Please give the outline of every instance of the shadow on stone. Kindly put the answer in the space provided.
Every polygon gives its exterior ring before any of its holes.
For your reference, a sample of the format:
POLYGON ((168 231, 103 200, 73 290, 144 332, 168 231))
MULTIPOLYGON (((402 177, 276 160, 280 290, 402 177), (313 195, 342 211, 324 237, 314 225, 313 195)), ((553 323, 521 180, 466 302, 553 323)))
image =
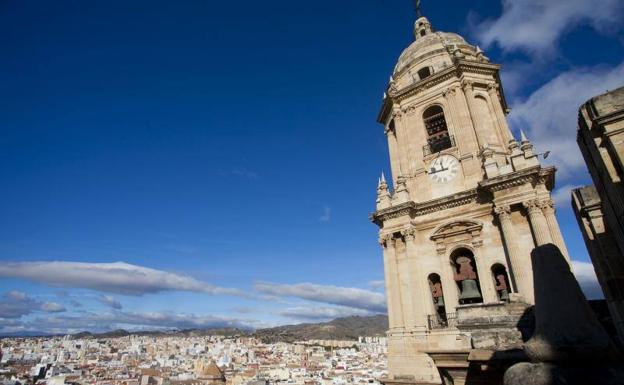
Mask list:
POLYGON ((522 347, 532 363, 520 363, 513 366, 504 374, 504 385, 551 384, 603 384, 607 385, 624 384, 624 369, 620 355, 586 300, 567 262, 559 249, 553 243, 536 247, 531 254, 534 277, 535 301, 535 331, 522 347))

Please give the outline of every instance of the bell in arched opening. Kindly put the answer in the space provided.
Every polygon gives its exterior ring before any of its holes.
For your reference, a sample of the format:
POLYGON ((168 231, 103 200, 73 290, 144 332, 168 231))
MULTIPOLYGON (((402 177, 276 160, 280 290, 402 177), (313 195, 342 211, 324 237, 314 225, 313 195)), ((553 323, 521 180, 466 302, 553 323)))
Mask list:
POLYGON ((470 251, 465 249, 456 250, 453 260, 455 265, 455 269, 454 280, 458 283, 460 290, 459 303, 464 304, 483 302, 482 296, 480 292, 477 272, 475 270, 474 257, 470 251))
POLYGON ((496 264, 491 267, 492 272, 495 282, 495 287, 498 297, 500 301, 509 302, 509 298, 510 288, 508 276, 505 266, 501 264, 496 264))

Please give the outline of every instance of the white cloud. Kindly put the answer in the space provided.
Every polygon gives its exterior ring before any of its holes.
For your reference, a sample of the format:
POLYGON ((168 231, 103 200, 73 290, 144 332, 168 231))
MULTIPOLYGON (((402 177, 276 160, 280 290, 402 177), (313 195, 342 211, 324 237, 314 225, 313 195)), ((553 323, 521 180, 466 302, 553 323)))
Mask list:
POLYGON ((552 194, 552 198, 554 202, 556 207, 561 208, 566 208, 566 209, 571 207, 571 190, 581 187, 583 185, 573 184, 567 184, 560 187, 557 187, 552 194))
POLYGON ((0 333, 4 333, 32 331, 54 334, 75 333, 83 331, 102 332, 118 329, 137 330, 176 329, 204 329, 229 327, 243 329, 253 329, 267 325, 257 320, 248 320, 217 316, 202 316, 193 314, 166 312, 126 312, 115 311, 107 313, 84 313, 79 316, 67 315, 40 317, 22 322, 19 324, 10 320, 0 319, 0 333))
POLYGON ((111 296, 105 295, 101 295, 98 299, 101 303, 114 309, 120 310, 122 307, 121 303, 113 297, 111 296))
POLYGON ((319 221, 322 222, 329 222, 331 219, 331 209, 329 206, 325 206, 324 205, 322 214, 319 218, 319 221))
POLYGON ((587 299, 600 299, 604 298, 602 290, 598 282, 593 264, 588 262, 572 261, 572 269, 577 280, 587 299))
POLYGON ((257 282, 254 286, 255 290, 267 294, 276 296, 293 297, 304 299, 311 301, 331 304, 379 312, 386 312, 386 307, 385 297, 383 294, 367 290, 356 288, 341 287, 330 285, 320 285, 311 283, 289 284, 279 284, 267 282, 257 282))
POLYGON ((11 291, 4 294, 3 298, 0 299, 0 318, 9 319, 15 319, 38 311, 54 313, 66 311, 63 305, 53 302, 42 302, 30 297, 25 293, 18 291, 11 291))
POLYGON ((579 176, 587 173, 584 162, 576 141, 578 107, 593 96, 621 86, 624 81, 624 63, 614 67, 601 66, 590 68, 576 69, 564 72, 545 84, 534 92, 525 100, 515 104, 509 117, 511 125, 516 131, 523 129, 538 151, 551 150, 549 160, 559 168, 558 177, 565 179, 579 176))
POLYGON ((374 289, 383 289, 385 286, 385 281, 383 280, 374 280, 368 282, 368 286, 374 289))
POLYGON ((485 21, 475 26, 476 35, 481 44, 487 47, 495 43, 505 50, 520 50, 531 53, 544 54, 550 54, 563 34, 581 25, 588 25, 600 32, 604 33, 617 31, 621 29, 624 16, 624 3, 620 0, 602 0, 598 2, 583 0, 502 0, 503 11, 499 18, 485 21))
POLYGON ((191 277, 121 262, 109 263, 87 263, 56 261, 54 262, 30 262, 0 263, 0 277, 28 279, 28 280, 53 286, 83 288, 126 295, 139 295, 169 291, 181 291, 200 292, 215 295, 231 295, 243 297, 250 297, 239 289, 219 287, 197 280, 191 277))
POLYGON ((337 318, 357 315, 362 316, 366 316, 374 314, 373 312, 367 310, 357 309, 349 307, 345 307, 341 306, 337 307, 309 306, 298 306, 284 309, 278 312, 279 315, 290 318, 306 321, 323 321, 332 320, 337 318))

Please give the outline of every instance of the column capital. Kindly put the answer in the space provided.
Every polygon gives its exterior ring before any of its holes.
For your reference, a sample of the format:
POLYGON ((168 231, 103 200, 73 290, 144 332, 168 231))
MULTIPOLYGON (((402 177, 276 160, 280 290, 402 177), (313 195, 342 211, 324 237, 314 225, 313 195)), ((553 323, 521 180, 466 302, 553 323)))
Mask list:
POLYGON ((392 112, 392 116, 393 118, 398 120, 399 119, 403 116, 403 113, 400 108, 394 108, 392 112))
POLYGON ((412 226, 408 227, 408 228, 401 230, 401 234, 406 241, 411 241, 415 239, 416 231, 412 226))
POLYGON ((464 79, 461 83, 462 89, 465 91, 471 91, 473 90, 474 82, 470 80, 464 79))
POLYGON ((378 242, 383 248, 393 247, 392 241, 394 240, 394 236, 391 232, 386 234, 380 234, 378 242))
POLYGON ((489 83, 487 86, 487 90, 490 92, 497 92, 500 87, 497 83, 493 82, 495 83, 489 83))
POLYGON ((452 97, 456 92, 457 88, 458 87, 454 86, 447 89, 446 89, 442 92, 442 96, 445 98, 447 98, 452 97))
POLYGON ((499 218, 506 219, 510 218, 511 209, 509 205, 497 205, 493 208, 495 213, 499 218))
POLYGON ((542 209, 545 213, 553 213, 555 212, 555 208, 554 201, 550 198, 540 201, 540 205, 542 209))
POLYGON ((541 205, 539 200, 535 199, 527 201, 521 203, 527 210, 529 214, 541 213, 542 211, 541 205))

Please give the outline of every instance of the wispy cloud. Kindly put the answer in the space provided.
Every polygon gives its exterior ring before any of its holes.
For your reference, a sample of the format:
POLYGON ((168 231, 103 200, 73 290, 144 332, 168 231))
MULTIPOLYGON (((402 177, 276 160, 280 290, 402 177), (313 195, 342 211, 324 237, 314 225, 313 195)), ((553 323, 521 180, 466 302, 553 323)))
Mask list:
POLYGON ((253 329, 266 326, 260 321, 217 316, 202 316, 193 314, 166 312, 130 312, 114 311, 105 313, 84 313, 79 316, 67 315, 40 317, 18 323, 0 319, 0 332, 5 333, 20 331, 37 331, 49 333, 74 333, 86 330, 97 332, 102 332, 122 328, 132 330, 177 329, 191 329, 198 328, 205 329, 230 327, 244 329, 253 329))
POLYGON ((562 73, 536 90, 525 100, 515 104, 509 117, 512 125, 517 131, 522 128, 539 151, 550 150, 551 154, 548 160, 557 165, 559 171, 558 176, 564 179, 588 174, 576 141, 577 119, 578 109, 583 102, 596 95, 621 86, 624 78, 624 63, 614 67, 602 66, 570 70, 562 73))
POLYGON ((385 281, 383 280, 374 280, 368 282, 368 286, 374 289, 383 289, 385 286, 385 281))
POLYGON ((114 309, 118 310, 122 309, 122 306, 120 302, 113 297, 108 295, 102 295, 98 297, 98 300, 105 305, 114 309))
POLYGON ((249 295, 237 289, 216 286, 187 276, 130 264, 122 262, 108 263, 88 263, 56 261, 54 262, 8 262, 0 263, 0 277, 19 278, 53 286, 63 287, 84 288, 104 292, 138 296, 150 293, 156 293, 166 291, 182 291, 199 292, 214 295, 228 295, 244 297, 249 297, 249 295))
POLYGON ((555 203, 556 207, 561 208, 567 209, 571 207, 571 190, 575 189, 582 186, 578 184, 567 184, 556 188, 552 195, 552 198, 555 203))
POLYGON ((594 268, 592 264, 588 262, 572 261, 572 269, 587 299, 600 299, 604 298, 602 290, 598 282, 594 268))
POLYGON ((284 309, 279 311, 278 315, 302 321, 326 321, 341 317, 354 316, 354 315, 365 316, 374 314, 374 312, 348 307, 342 307, 306 306, 298 306, 284 309))
POLYGON ((331 219, 331 208, 328 206, 324 206, 323 209, 321 216, 319 217, 319 221, 322 222, 329 222, 331 219))
POLYGON ((39 311, 53 313, 62 312, 66 310, 64 306, 55 302, 43 302, 32 298, 23 292, 17 291, 8 291, 0 300, 0 318, 18 318, 39 311))
POLYGON ((486 47, 496 43, 505 51, 520 50, 533 54, 551 53, 555 48, 560 38, 567 32, 581 25, 589 25, 599 32, 608 33, 614 33, 622 29, 624 16, 624 3, 620 0, 603 0, 596 2, 580 0, 502 0, 503 11, 499 18, 486 20, 478 24, 474 28, 479 41, 486 47))
POLYGON ((342 287, 330 285, 321 285, 310 283, 288 284, 281 284, 266 282, 257 282, 254 286, 255 290, 269 295, 300 298, 311 301, 336 305, 378 312, 386 312, 386 303, 385 296, 380 293, 357 288, 342 287))

